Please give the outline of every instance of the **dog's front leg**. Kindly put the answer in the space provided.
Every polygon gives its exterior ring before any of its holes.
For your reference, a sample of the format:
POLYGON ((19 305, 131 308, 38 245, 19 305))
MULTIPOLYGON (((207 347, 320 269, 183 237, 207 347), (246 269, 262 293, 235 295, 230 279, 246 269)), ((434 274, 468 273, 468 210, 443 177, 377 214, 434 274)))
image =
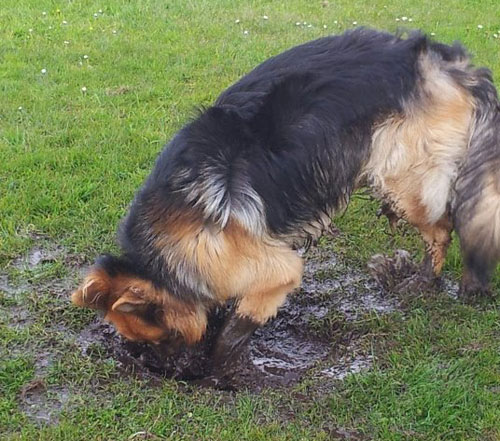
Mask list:
POLYGON ((231 367, 235 364, 253 333, 261 324, 249 317, 240 315, 237 311, 233 309, 228 316, 217 338, 213 348, 211 357, 212 363, 212 375, 224 376, 229 373, 231 367))
POLYGON ((239 300, 236 306, 231 312, 217 338, 212 354, 212 371, 214 375, 223 375, 229 372, 231 367, 238 359, 241 353, 252 334, 258 327, 263 325, 271 318, 276 316, 278 309, 284 302, 288 293, 298 286, 300 282, 299 278, 291 282, 263 288, 254 291, 249 293, 239 300))

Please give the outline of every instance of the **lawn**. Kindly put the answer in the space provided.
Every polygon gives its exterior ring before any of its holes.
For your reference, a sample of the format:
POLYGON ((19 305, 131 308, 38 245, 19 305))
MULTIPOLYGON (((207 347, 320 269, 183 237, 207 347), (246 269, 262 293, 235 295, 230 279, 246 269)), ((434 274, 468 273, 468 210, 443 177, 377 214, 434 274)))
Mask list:
MULTIPOLYGON (((210 0, 109 0, 105 1, 3 0, 0 9, 0 430, 1 440, 331 440, 472 440, 491 441, 500 440, 500 317, 497 304, 463 305, 445 292, 399 299, 402 308, 386 314, 369 311, 344 329, 360 336, 373 361, 371 368, 325 384, 321 376, 310 374, 291 388, 228 392, 199 388, 169 380, 160 381, 135 375, 104 353, 98 343, 82 352, 82 333, 95 319, 94 313, 73 308, 67 299, 84 271, 98 253, 116 250, 115 230, 137 188, 146 176, 163 144, 194 114, 197 107, 209 105, 220 92, 261 61, 295 44, 361 25, 394 31, 398 28, 420 28, 444 42, 462 41, 473 54, 476 64, 489 66, 500 85, 500 3, 496 0, 411 1, 407 0, 270 1, 210 0)), ((335 220, 340 236, 323 241, 319 246, 337 255, 342 265, 364 272, 369 256, 403 247, 418 259, 422 254, 420 241, 407 226, 395 238, 388 234, 386 222, 375 217, 376 205, 361 194, 355 196, 347 212, 335 220)), ((452 245, 445 268, 445 277, 452 286, 460 275, 461 263, 457 243, 452 245)), ((334 319, 315 324, 326 334, 337 328, 334 319)), ((497 292, 500 287, 500 272, 493 281, 497 292)))

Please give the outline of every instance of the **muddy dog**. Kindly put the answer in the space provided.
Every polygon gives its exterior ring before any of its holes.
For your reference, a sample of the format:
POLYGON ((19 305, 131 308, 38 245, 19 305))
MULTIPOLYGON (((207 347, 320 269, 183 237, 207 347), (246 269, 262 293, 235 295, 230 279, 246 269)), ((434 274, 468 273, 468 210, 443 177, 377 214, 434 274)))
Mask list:
POLYGON ((459 236, 465 268, 461 284, 461 295, 487 292, 490 276, 500 257, 500 121, 499 100, 488 69, 473 67, 463 46, 438 44, 417 31, 404 37, 367 29, 359 29, 299 45, 264 62, 222 93, 213 105, 179 131, 161 153, 151 174, 137 194, 122 225, 119 236, 123 254, 119 257, 107 255, 100 258, 71 299, 79 306, 100 309, 121 334, 130 340, 172 344, 199 342, 206 330, 208 310, 233 299, 235 305, 212 348, 215 368, 222 368, 237 354, 254 330, 275 316, 288 294, 300 285, 304 263, 297 250, 329 229, 332 216, 346 207, 354 189, 368 186, 390 214, 406 220, 420 232, 427 250, 421 271, 432 277, 440 275, 453 228, 459 236))

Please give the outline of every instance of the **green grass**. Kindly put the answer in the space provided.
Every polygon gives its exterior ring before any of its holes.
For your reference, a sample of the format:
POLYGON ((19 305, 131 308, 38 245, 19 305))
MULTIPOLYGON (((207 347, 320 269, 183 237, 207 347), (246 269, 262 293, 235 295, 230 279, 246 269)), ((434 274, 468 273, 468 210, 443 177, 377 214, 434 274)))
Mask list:
MULTIPOLYGON (((500 5, 497 0, 404 1, 400 0, 337 0, 323 6, 321 1, 159 1, 107 1, 3 0, 0 10, 0 267, 17 289, 0 291, 0 439, 36 440, 119 440, 124 439, 221 440, 292 440, 333 439, 339 427, 368 439, 387 440, 500 440, 500 318, 495 305, 465 306, 444 296, 415 299, 403 314, 369 315, 363 324, 366 340, 377 360, 369 372, 354 375, 328 389, 318 387, 318 379, 308 378, 290 391, 266 391, 257 396, 243 391, 233 394, 188 388, 168 381, 158 385, 123 374, 118 363, 99 355, 98 345, 93 358, 82 356, 74 336, 92 320, 92 313, 71 308, 66 297, 78 277, 63 258, 31 268, 17 266, 14 261, 34 246, 58 246, 71 262, 91 261, 96 254, 113 249, 116 226, 163 145, 201 105, 209 105, 221 91, 262 60, 292 45, 352 27, 352 22, 393 31, 402 25, 421 28, 447 43, 459 38, 475 56, 476 63, 490 67, 500 82, 500 37, 500 5), (22 393, 33 380, 42 378, 48 401, 63 404, 52 424, 36 424, 23 407, 22 393), (17 310, 28 315, 23 324, 16 318, 17 310), (395 21, 404 15, 414 21, 395 21), (305 21, 313 27, 294 24, 305 21)), ((370 255, 402 246, 419 257, 422 245, 410 229, 393 239, 387 234, 385 222, 375 218, 375 205, 359 196, 336 222, 342 232, 333 247, 353 265, 362 265, 370 255)), ((458 277, 461 264, 457 244, 452 244, 445 269, 449 277, 458 277)))

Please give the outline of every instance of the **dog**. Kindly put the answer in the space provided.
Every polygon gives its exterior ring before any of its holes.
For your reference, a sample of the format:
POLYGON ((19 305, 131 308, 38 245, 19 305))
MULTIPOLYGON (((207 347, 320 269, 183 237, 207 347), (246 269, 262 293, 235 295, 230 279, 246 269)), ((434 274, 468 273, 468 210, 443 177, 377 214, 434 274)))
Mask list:
POLYGON ((270 58, 223 92, 214 103, 181 129, 161 152, 151 173, 133 201, 118 233, 123 255, 100 257, 72 298, 75 305, 103 310, 106 317, 126 339, 172 345, 193 344, 201 340, 207 327, 207 313, 215 306, 234 300, 234 306, 213 347, 214 366, 221 368, 237 356, 254 330, 274 317, 288 294, 301 285, 303 260, 298 250, 328 231, 333 216, 346 207, 354 190, 367 186, 391 216, 404 219, 420 231, 426 250, 421 272, 435 278, 441 273, 452 230, 457 231, 465 263, 460 291, 462 296, 485 293, 500 254, 500 105, 489 69, 474 67, 465 49, 458 42, 452 46, 433 41, 420 32, 396 35, 363 28, 309 42, 270 58))

